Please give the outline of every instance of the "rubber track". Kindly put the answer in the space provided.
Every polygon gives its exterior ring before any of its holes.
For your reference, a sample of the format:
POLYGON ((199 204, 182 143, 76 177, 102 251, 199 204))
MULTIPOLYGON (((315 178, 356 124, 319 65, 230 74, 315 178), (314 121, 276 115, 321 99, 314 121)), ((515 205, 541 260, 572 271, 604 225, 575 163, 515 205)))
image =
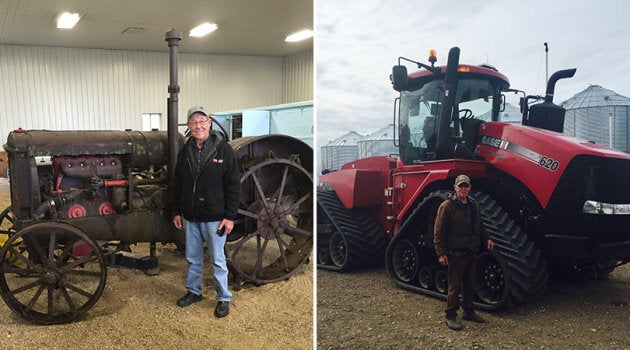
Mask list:
MULTIPOLYGON (((476 307, 489 310, 513 306, 517 303, 527 302, 541 293, 546 289, 549 276, 546 262, 542 254, 524 232, 508 215, 506 211, 487 194, 482 192, 477 192, 472 196, 478 205, 484 220, 484 224, 494 243, 493 254, 502 264, 505 269, 506 283, 508 294, 501 305, 492 305, 475 302, 476 307)), ((392 264, 388 260, 387 265, 391 279, 400 287, 446 300, 446 295, 435 291, 422 288, 417 285, 405 283, 397 279, 393 273, 392 264)), ((402 237, 403 232, 413 219, 418 211, 431 200, 438 198, 443 200, 449 191, 435 191, 430 194, 415 208, 413 213, 401 228, 401 233, 392 240, 393 245, 397 239, 402 237)), ((405 233, 406 239, 416 240, 405 233)), ((391 252, 389 251, 386 259, 390 259, 391 252)))
POLYGON ((327 191, 317 190, 317 196, 318 208, 322 208, 337 230, 344 236, 347 246, 347 257, 346 262, 343 266, 317 264, 319 268, 342 271, 347 271, 372 266, 383 262, 385 250, 389 240, 368 209, 364 208, 360 208, 346 209, 334 191, 327 191))
POLYGON ((482 192, 477 192, 472 196, 479 206, 486 227, 494 243, 494 255, 503 262, 507 279, 507 285, 515 302, 525 302, 537 296, 545 290, 549 275, 546 261, 542 254, 519 226, 508 216, 507 212, 488 195, 482 192))

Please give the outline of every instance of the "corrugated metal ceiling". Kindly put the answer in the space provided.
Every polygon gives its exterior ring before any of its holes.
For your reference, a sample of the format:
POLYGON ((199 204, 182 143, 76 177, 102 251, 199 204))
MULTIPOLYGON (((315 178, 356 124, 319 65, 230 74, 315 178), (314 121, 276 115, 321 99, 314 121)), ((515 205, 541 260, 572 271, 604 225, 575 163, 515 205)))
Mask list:
POLYGON ((286 56, 313 49, 313 38, 295 44, 283 41, 287 35, 303 29, 313 29, 313 0, 179 0, 55 0, 1 0, 0 5, 0 43, 5 44, 153 51, 169 51, 164 38, 167 31, 174 28, 183 32, 179 52, 215 54, 272 56, 286 56), (83 16, 73 30, 57 30, 55 20, 62 11, 77 12, 83 16), (188 37, 190 28, 207 21, 217 23, 219 29, 203 38, 188 37))

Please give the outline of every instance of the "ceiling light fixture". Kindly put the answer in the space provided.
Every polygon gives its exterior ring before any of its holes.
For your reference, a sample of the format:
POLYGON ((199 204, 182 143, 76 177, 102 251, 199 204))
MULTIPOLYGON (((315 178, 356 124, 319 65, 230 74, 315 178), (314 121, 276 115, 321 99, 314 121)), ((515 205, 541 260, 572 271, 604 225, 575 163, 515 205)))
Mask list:
POLYGON ((313 37, 314 33, 312 30, 311 30, 306 29, 292 34, 287 36, 285 39, 286 42, 295 42, 307 39, 313 37))
POLYGON ((80 17, 78 13, 74 13, 64 12, 58 17, 57 24, 57 28, 62 29, 69 29, 73 28, 78 21, 79 21, 80 17))
POLYGON ((214 31, 218 28, 217 24, 213 23, 205 22, 192 29, 191 30, 189 34, 192 37, 201 37, 206 35, 214 31))

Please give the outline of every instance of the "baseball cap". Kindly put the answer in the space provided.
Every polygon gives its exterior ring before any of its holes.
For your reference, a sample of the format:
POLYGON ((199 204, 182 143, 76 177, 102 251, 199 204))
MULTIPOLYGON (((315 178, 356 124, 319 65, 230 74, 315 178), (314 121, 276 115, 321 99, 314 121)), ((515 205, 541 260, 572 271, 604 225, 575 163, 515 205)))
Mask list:
POLYGON ((205 115, 205 116, 209 116, 209 114, 207 110, 204 107, 200 106, 196 106, 189 109, 187 114, 187 118, 190 119, 191 116, 196 113, 201 113, 205 115))
POLYGON ((471 184, 470 179, 468 176, 462 174, 462 175, 457 176, 457 177, 455 180, 455 185, 459 186, 460 185, 463 183, 471 184))

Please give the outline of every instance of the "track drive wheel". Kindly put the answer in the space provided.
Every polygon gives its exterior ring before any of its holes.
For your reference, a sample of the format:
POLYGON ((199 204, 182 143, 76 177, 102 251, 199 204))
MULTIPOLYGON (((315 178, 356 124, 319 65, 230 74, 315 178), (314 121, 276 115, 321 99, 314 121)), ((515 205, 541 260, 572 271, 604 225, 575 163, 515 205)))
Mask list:
POLYGON ((506 285, 506 277, 500 262, 489 252, 483 252, 477 257, 477 261, 474 282, 474 287, 476 294, 480 301, 486 304, 491 305, 499 303, 506 298, 508 289, 506 285))
POLYGON ((444 294, 446 295, 448 291, 448 277, 447 270, 445 269, 437 269, 434 275, 434 280, 436 289, 439 293, 444 294))
POLYGON ((344 235, 339 232, 335 232, 330 238, 329 247, 329 251, 330 261, 336 266, 345 266, 347 262, 348 256, 348 245, 344 235))
POLYGON ((433 277, 434 273, 429 267, 425 266, 421 268, 420 269, 418 273, 418 278, 420 287, 425 289, 430 291, 433 287, 434 278, 433 277))
POLYGON ((101 296, 106 282, 106 262, 100 248, 94 240, 80 229, 63 222, 48 222, 31 224, 13 235, 0 250, 0 294, 8 306, 18 315, 31 322, 42 324, 59 324, 73 321, 87 312, 101 296), (90 249, 82 249, 80 255, 75 250, 75 244, 85 242, 90 249), (8 256, 15 257, 16 263, 9 261, 8 256))
POLYGON ((416 278, 419 268, 419 258, 417 249, 408 239, 403 239, 396 242, 392 254, 392 262, 393 270, 397 278, 404 282, 408 283, 412 281, 416 278))

